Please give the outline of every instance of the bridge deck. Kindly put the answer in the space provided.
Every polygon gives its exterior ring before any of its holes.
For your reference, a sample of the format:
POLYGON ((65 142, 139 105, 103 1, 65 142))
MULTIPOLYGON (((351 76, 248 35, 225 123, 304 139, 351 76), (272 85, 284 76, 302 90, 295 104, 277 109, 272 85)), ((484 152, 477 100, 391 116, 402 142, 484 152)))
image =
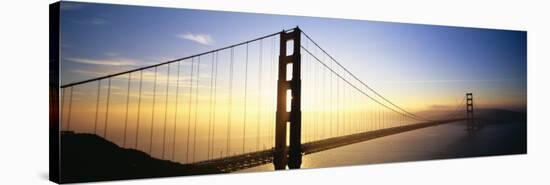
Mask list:
MULTIPOLYGON (((364 132, 360 133, 326 139, 302 144, 302 149, 303 155, 310 154, 343 146, 373 139, 391 135, 423 128, 459 121, 464 119, 448 119, 450 120, 445 120, 433 122, 426 122, 409 125, 364 132)), ((214 170, 210 173, 226 173, 236 171, 242 169, 249 168, 265 164, 272 163, 273 159, 274 148, 265 150, 227 157, 194 163, 192 165, 198 168, 214 170)))
POLYGON ((270 163, 273 161, 273 154, 274 150, 272 149, 265 150, 226 157, 222 158, 203 161, 192 164, 198 168, 216 170, 211 173, 224 173, 236 171, 242 169, 248 168, 270 163))
POLYGON ((304 155, 331 149, 346 145, 382 137, 400 133, 410 131, 427 127, 439 125, 453 122, 462 120, 464 119, 450 119, 434 122, 426 122, 409 125, 389 128, 371 131, 348 135, 331 138, 321 140, 302 144, 302 151, 304 155))

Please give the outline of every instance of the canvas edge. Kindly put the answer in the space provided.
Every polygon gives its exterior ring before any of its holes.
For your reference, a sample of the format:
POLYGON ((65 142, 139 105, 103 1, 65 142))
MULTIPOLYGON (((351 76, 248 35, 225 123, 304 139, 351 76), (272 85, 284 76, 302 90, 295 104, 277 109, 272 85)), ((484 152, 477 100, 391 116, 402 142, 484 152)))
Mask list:
POLYGON ((49 5, 49 176, 49 180, 56 183, 60 183, 59 178, 60 159, 59 132, 59 61, 59 52, 60 10, 60 6, 61 2, 56 2, 49 5))

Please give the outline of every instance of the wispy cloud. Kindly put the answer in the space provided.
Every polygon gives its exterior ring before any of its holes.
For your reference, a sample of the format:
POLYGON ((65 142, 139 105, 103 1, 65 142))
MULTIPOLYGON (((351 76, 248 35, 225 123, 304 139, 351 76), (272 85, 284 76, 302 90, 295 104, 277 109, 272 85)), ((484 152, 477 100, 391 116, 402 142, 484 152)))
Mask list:
POLYGON ((192 41, 200 44, 207 45, 211 45, 214 41, 212 37, 210 35, 206 34, 200 34, 186 33, 184 34, 180 34, 176 36, 179 37, 179 38, 192 41))
POLYGON ((94 65, 113 66, 133 66, 137 65, 136 61, 129 59, 95 59, 77 58, 66 58, 66 60, 77 63, 94 65))
POLYGON ((107 56, 111 57, 115 57, 121 55, 119 53, 115 52, 105 52, 104 54, 107 56))
POLYGON ((95 18, 90 19, 90 23, 94 25, 102 25, 107 23, 108 22, 104 19, 95 17, 95 18))
POLYGON ((87 25, 98 26, 108 24, 108 21, 106 19, 98 17, 94 17, 90 18, 82 19, 77 19, 73 20, 74 23, 82 25, 87 25))
POLYGON ((79 3, 63 2, 62 1, 60 8, 62 10, 76 10, 81 9, 84 5, 79 3))
POLYGON ((104 72, 92 71, 88 70, 76 69, 77 70, 73 70, 70 72, 80 75, 90 77, 95 77, 108 75, 108 73, 104 72))
POLYGON ((62 43, 60 45, 61 48, 65 48, 65 49, 73 47, 71 46, 73 45, 62 43))

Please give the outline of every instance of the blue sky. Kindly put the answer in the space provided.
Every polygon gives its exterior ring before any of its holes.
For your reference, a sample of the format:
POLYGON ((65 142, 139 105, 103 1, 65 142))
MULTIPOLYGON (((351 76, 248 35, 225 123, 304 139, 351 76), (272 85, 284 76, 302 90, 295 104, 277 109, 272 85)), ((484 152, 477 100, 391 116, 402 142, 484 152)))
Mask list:
POLYGON ((421 106, 427 107, 442 104, 451 104, 462 98, 465 92, 472 91, 488 105, 522 109, 526 107, 527 81, 526 32, 423 25, 305 17, 163 8, 62 2, 61 19, 61 84, 78 81, 183 57, 222 47, 286 29, 298 26, 315 40, 326 50, 361 79, 392 99, 398 99, 405 104, 418 104, 419 99, 432 99, 432 101, 421 106))

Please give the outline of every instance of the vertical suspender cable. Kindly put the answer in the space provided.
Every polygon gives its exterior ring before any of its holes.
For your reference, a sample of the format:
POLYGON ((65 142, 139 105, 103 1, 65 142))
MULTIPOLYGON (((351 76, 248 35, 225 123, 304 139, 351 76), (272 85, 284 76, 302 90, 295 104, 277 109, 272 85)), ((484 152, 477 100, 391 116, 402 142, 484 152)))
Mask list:
MULTIPOLYGON (((323 115, 323 127, 326 127, 327 119, 327 112, 329 105, 327 105, 326 96, 327 92, 326 94, 326 68, 321 68, 323 69, 322 82, 324 89, 322 92, 322 101, 323 109, 322 107, 323 115)), ((323 134, 326 130, 327 129, 323 129, 323 134)), ((329 126, 329 132, 331 132, 330 129, 331 129, 329 126)), ((320 65, 319 67, 321 67, 320 65)), ((329 121, 330 123, 330 120, 329 121)))
POLYGON ((178 61, 177 66, 177 72, 176 87, 176 91, 174 117, 173 130, 173 134, 172 135, 173 137, 172 142, 173 140, 172 153, 172 160, 175 161, 176 145, 176 136, 177 124, 178 106, 179 91, 180 75, 180 61, 178 61))
POLYGON ((157 67, 155 67, 154 78, 153 96, 152 105, 152 107, 150 132, 150 138, 149 153, 152 157, 152 152, 153 134, 154 120, 155 110, 156 96, 157 78, 157 71, 158 71, 157 67))
MULTIPOLYGON (((317 101, 315 101, 315 110, 314 108, 315 114, 315 125, 317 125, 317 137, 313 139, 318 139, 324 135, 324 131, 325 125, 320 123, 321 122, 320 119, 322 113, 320 113, 320 109, 319 102, 317 101), (320 129, 320 133, 319 131, 320 129)), ((320 89, 314 90, 315 94, 315 98, 320 98, 320 95, 322 91, 320 88, 320 87, 325 85, 323 84, 319 84, 320 79, 319 74, 320 76, 319 65, 312 64, 313 69, 314 67, 314 87, 320 89)))
POLYGON ((244 76, 245 80, 244 89, 244 97, 243 104, 244 102, 243 108, 244 106, 243 121, 243 136, 242 149, 242 153, 245 153, 246 127, 247 115, 246 117, 247 111, 247 86, 248 76, 247 78, 248 72, 248 43, 246 43, 246 47, 245 66, 245 72, 244 76))
POLYGON ((195 114, 194 127, 194 131, 193 136, 194 134, 193 145, 193 160, 191 161, 195 162, 196 152, 196 145, 197 135, 196 137, 197 130, 198 112, 199 111, 198 107, 199 93, 199 87, 200 69, 200 62, 201 64, 200 56, 198 56, 197 59, 197 73, 195 94, 195 114))
POLYGON ((73 86, 70 87, 69 98, 68 116, 67 121, 67 130, 70 131, 71 114, 72 112, 72 102, 73 90, 73 86))
POLYGON ((168 94, 170 79, 170 68, 171 64, 168 64, 167 69, 167 76, 165 92, 165 100, 164 117, 163 135, 162 153, 162 157, 164 160, 165 152, 166 134, 167 115, 168 103, 168 94))
POLYGON ((190 136, 191 118, 191 102, 193 94, 193 84, 194 58, 192 58, 191 61, 191 67, 189 85, 189 90, 188 109, 187 131, 186 148, 186 161, 188 164, 189 160, 189 146, 190 136))
POLYGON ((338 79, 336 79, 336 101, 337 99, 336 105, 337 103, 336 110, 336 127, 337 135, 340 136, 339 130, 340 124, 340 101, 340 84, 338 79))
POLYGON ((342 121, 344 124, 344 135, 346 135, 349 133, 350 129, 348 124, 349 120, 347 119, 348 115, 347 112, 349 112, 345 109, 349 108, 348 101, 347 102, 348 93, 348 89, 345 83, 342 83, 343 88, 341 89, 345 92, 342 92, 343 96, 342 97, 342 106, 343 104, 342 117, 343 121, 342 121), (347 131, 346 129, 347 127, 347 131))
POLYGON ((311 116, 310 117, 311 121, 310 122, 310 129, 312 129, 313 134, 310 138, 309 140, 312 141, 316 140, 319 137, 320 133, 320 126, 318 123, 317 112, 316 114, 318 107, 318 99, 317 95, 320 90, 318 89, 316 75, 316 66, 314 62, 312 61, 310 56, 306 57, 308 65, 310 75, 309 76, 309 90, 310 98, 309 96, 310 109, 309 111, 311 116))
MULTIPOLYGON (((272 98, 270 106, 271 109, 269 109, 271 113, 270 116, 270 120, 268 121, 269 125, 268 130, 268 142, 270 147, 274 146, 273 140, 274 142, 274 136, 273 132, 274 132, 275 121, 274 116, 275 118, 275 106, 276 98, 272 98)), ((274 59, 275 41, 275 37, 271 37, 270 52, 270 69, 269 67, 270 74, 269 72, 270 86, 272 87, 276 87, 276 79, 274 71, 274 59)), ((276 89, 271 90, 270 88, 270 97, 276 97, 275 93, 276 89)))
POLYGON ((61 105, 61 110, 60 108, 61 114, 61 119, 59 125, 60 123, 59 127, 61 131, 62 127, 62 126, 64 119, 65 121, 64 116, 65 116, 64 111, 64 105, 66 102, 65 98, 66 94, 66 89, 68 88, 62 88, 61 94, 62 93, 60 97, 61 97, 60 101, 61 105))
MULTIPOLYGON (((308 120, 307 121, 307 129, 306 127, 308 134, 305 136, 308 136, 309 140, 316 135, 316 127, 314 124, 312 112, 313 105, 312 104, 312 98, 311 96, 307 96, 302 99, 302 101, 306 100, 308 102, 305 102, 303 107, 305 107, 308 109, 306 112, 308 120)), ((304 61, 304 66, 300 68, 302 71, 306 70, 306 72, 302 72, 302 81, 306 82, 307 86, 302 91, 303 94, 307 94, 310 95, 312 91, 311 92, 312 88, 311 81, 313 78, 311 77, 312 73, 311 66, 309 62, 307 56, 304 61)))
POLYGON ((98 114, 99 104, 100 90, 101 84, 101 80, 98 80, 97 92, 96 101, 95 117, 94 120, 94 134, 98 135, 97 134, 97 126, 98 114))
POLYGON ((226 136, 227 136, 226 156, 230 156, 231 134, 231 122, 232 116, 231 118, 232 108, 232 99, 233 73, 233 65, 234 52, 234 48, 232 47, 230 51, 230 61, 229 82, 228 105, 227 124, 227 132, 226 136))
POLYGON ((378 106, 377 105, 378 113, 377 120, 378 118, 377 123, 377 129, 381 129, 382 128, 381 125, 381 115, 380 106, 378 106))
POLYGON ((261 128, 260 130, 261 123, 260 125, 261 119, 262 107, 261 105, 262 101, 261 97, 262 91, 262 63, 263 45, 263 39, 259 41, 259 64, 258 81, 258 85, 257 104, 257 118, 256 123, 257 121, 256 128, 256 137, 257 135, 256 142, 256 148, 257 152, 259 150, 260 140, 261 135, 260 132, 261 128))
POLYGON ((128 114, 129 106, 130 88, 131 77, 131 73, 128 73, 127 93, 126 102, 125 118, 124 125, 123 143, 123 145, 121 146, 125 147, 126 145, 127 128, 128 114))
POLYGON ((63 121, 66 119, 62 118, 65 116, 65 108, 64 110, 65 106, 65 89, 68 89, 66 88, 62 88, 60 98, 61 107, 60 111, 61 109, 60 117, 61 115, 59 122, 59 130, 63 129, 63 121))
POLYGON ((208 131, 207 150, 207 159, 210 159, 211 148, 210 143, 211 145, 211 134, 212 126, 213 102, 213 85, 214 67, 214 59, 215 55, 216 54, 212 53, 211 65, 210 82, 209 104, 209 110, 208 127, 208 131))
POLYGON ((140 120, 141 102, 142 88, 143 76, 143 72, 144 71, 140 70, 140 81, 139 85, 138 102, 137 113, 136 130, 135 145, 135 149, 137 149, 138 145, 139 132, 140 120))
POLYGON ((104 126, 105 124, 104 131, 104 138, 107 139, 107 132, 108 122, 109 108, 110 98, 111 82, 111 78, 109 78, 108 82, 107 99, 106 106, 105 117, 104 126))
MULTIPOLYGON (((333 103, 334 103, 333 90, 333 75, 332 73, 328 73, 330 74, 330 87, 329 92, 330 99, 329 97, 330 103, 329 101, 330 112, 329 117, 330 115, 330 136, 333 137, 333 129, 334 131, 333 123, 335 122, 334 117, 334 109, 335 107, 333 103)), ((330 64, 330 68, 332 68, 332 61, 330 64)), ((337 131, 336 132, 337 134, 337 131)))
POLYGON ((214 101, 213 105, 214 109, 212 119, 213 124, 212 133, 212 144, 210 145, 212 149, 211 156, 212 159, 214 156, 215 137, 216 116, 216 110, 217 104, 216 106, 217 100, 217 84, 218 66, 218 52, 215 52, 215 61, 214 82, 214 101))

